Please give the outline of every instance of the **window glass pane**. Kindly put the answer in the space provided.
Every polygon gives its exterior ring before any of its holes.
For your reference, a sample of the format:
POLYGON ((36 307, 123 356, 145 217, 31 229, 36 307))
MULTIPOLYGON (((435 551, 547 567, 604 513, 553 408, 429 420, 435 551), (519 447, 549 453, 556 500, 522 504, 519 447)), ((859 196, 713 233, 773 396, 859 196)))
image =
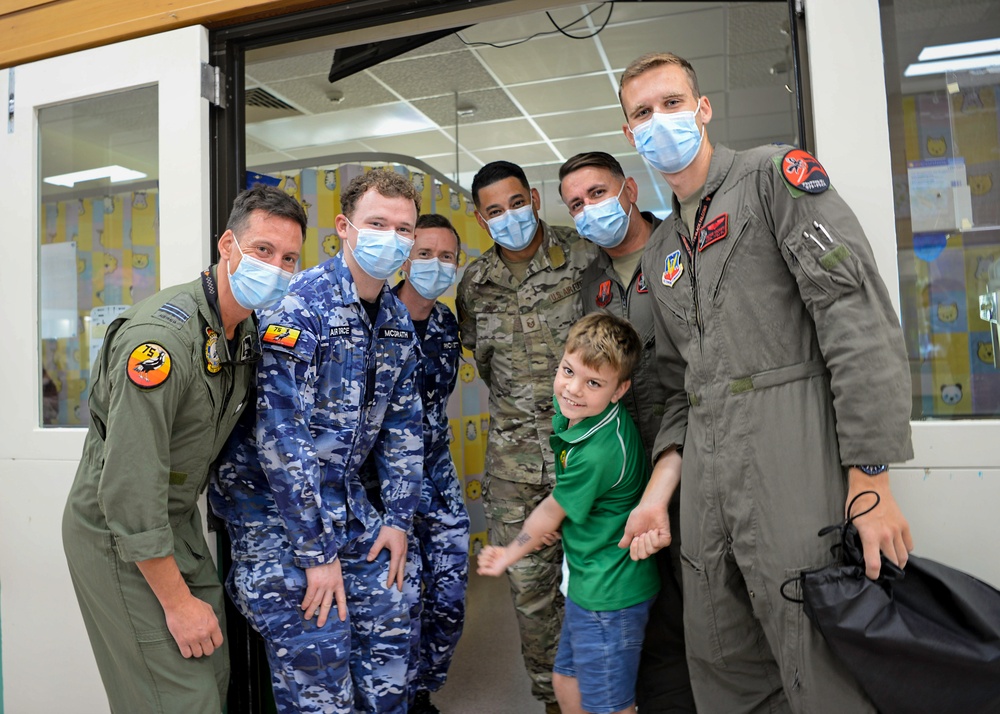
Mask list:
POLYGON ((157 99, 157 88, 153 86, 39 109, 40 204, 39 223, 39 314, 42 426, 86 426, 89 422, 87 398, 91 366, 109 322, 124 309, 159 290, 157 99))
POLYGON ((909 353, 914 394, 913 419, 997 417, 1000 413, 1000 374, 996 362, 995 325, 984 308, 985 297, 1000 288, 990 284, 990 270, 996 276, 1000 241, 1000 4, 986 0, 881 0, 886 56, 886 77, 893 170, 902 320, 909 353))

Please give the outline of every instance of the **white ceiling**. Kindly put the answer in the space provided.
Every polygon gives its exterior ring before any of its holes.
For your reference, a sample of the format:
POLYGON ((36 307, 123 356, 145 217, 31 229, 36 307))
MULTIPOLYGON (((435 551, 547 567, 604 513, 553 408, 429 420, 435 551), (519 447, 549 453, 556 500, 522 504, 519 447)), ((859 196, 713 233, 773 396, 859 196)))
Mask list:
MULTIPOLYGON (((668 49, 692 61, 715 112, 709 129, 713 141, 740 148, 776 141, 794 142, 793 95, 784 87, 789 77, 780 67, 788 64, 787 3, 777 2, 634 2, 565 4, 548 12, 562 28, 593 11, 566 31, 588 39, 569 39, 558 32, 537 1, 526 14, 523 3, 507 3, 515 16, 484 21, 331 85, 327 80, 334 49, 357 43, 357 37, 333 36, 247 54, 246 87, 264 89, 293 108, 285 113, 248 108, 247 135, 247 168, 276 170, 279 166, 330 165, 326 157, 361 152, 384 152, 412 156, 453 180, 468 188, 477 169, 500 158, 520 164, 543 197, 543 217, 554 223, 569 223, 569 216, 558 196, 558 168, 565 160, 582 151, 601 150, 614 154, 639 184, 641 208, 666 213, 671 198, 662 178, 650 171, 621 133, 623 119, 617 98, 618 77, 630 61, 647 52, 668 49), (413 119, 414 111, 427 119, 424 128, 376 137, 373 126, 392 117, 413 119), (472 115, 455 117, 458 109, 474 109, 472 115), (481 44, 512 45, 502 49, 481 44)), ((456 25, 456 18, 439 17, 437 29, 456 25)), ((481 9, 495 15, 505 8, 501 5, 481 9)))

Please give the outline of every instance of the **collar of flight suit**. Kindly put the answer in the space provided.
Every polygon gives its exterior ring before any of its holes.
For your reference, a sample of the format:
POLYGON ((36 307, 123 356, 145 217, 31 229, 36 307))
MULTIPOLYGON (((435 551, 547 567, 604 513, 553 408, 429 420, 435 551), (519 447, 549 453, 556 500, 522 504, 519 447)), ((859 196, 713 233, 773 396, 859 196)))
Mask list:
MULTIPOLYGON (((723 145, 719 144, 714 146, 708 174, 702 190, 702 198, 714 194, 722 184, 728 175, 735 161, 736 155, 735 151, 723 145)), ((675 194, 672 198, 673 214, 677 220, 681 222, 680 204, 675 194)))
MULTIPOLYGON (((543 230, 543 239, 527 268, 526 277, 545 270, 561 268, 566 262, 566 252, 570 248, 547 223, 539 219, 539 224, 543 230)), ((484 269, 474 276, 474 281, 479 284, 490 282, 503 286, 510 286, 511 274, 502 260, 499 253, 500 247, 495 243, 483 257, 485 264, 484 269)))
MULTIPOLYGON (((216 347, 221 363, 231 362, 233 356, 229 354, 229 341, 225 336, 224 328, 218 306, 218 263, 209 267, 212 283, 215 287, 217 293, 213 305, 205 294, 204 282, 199 274, 198 287, 193 291, 195 300, 200 313, 208 324, 219 336, 216 347)), ((233 344, 240 345, 244 334, 249 330, 257 331, 253 321, 253 314, 237 325, 234 333, 233 344)))

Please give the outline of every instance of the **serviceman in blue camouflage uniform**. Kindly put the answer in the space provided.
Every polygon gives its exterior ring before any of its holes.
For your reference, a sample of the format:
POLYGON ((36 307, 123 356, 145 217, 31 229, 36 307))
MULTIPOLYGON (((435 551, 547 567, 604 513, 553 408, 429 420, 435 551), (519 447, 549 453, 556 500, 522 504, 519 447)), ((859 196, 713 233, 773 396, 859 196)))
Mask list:
MULTIPOLYGON (((636 203, 639 188, 633 178, 626 176, 618 160, 603 151, 576 154, 560 167, 560 194, 568 208, 580 235, 601 248, 597 258, 584 273, 581 295, 584 314, 602 310, 629 320, 643 340, 643 354, 632 376, 632 385, 621 401, 638 427, 649 464, 664 409, 666 391, 658 379, 654 318, 656 307, 640 263, 645 247, 661 221, 651 213, 641 212, 636 203)), ((670 502, 671 544, 656 555, 661 586, 647 623, 636 685, 636 705, 643 714, 677 714, 695 711, 686 658, 680 578, 679 488, 670 502)))
POLYGON ((223 590, 209 552, 197 502, 208 480, 209 468, 251 398, 253 377, 261 350, 252 311, 282 298, 297 265, 306 224, 306 213, 295 200, 277 189, 259 186, 237 196, 226 230, 218 240, 219 261, 193 282, 164 290, 130 308, 111 324, 91 373, 90 400, 91 423, 63 517, 63 541, 70 572, 112 712, 219 714, 225 703, 229 677, 223 590))
POLYGON ((448 402, 456 384, 460 351, 457 319, 447 306, 436 300, 455 282, 461 240, 446 217, 437 214, 421 215, 416 222, 415 243, 404 269, 408 278, 393 290, 410 312, 417 335, 417 349, 420 365, 419 380, 424 412, 424 477, 419 505, 413 523, 404 591, 411 608, 411 652, 409 670, 410 714, 436 714, 439 710, 430 702, 430 693, 442 687, 464 624, 468 568, 470 523, 461 487, 450 452, 448 402))
MULTIPOLYGON (((485 165, 474 177, 472 191, 479 225, 488 231, 496 244, 466 268, 458 290, 457 304, 462 344, 473 352, 480 376, 489 387, 490 419, 483 493, 490 543, 507 544, 517 537, 525 518, 553 490, 555 475, 549 437, 552 432, 552 382, 570 326, 582 315, 579 297, 582 273, 596 256, 596 249, 570 228, 549 226, 538 218, 539 192, 530 188, 523 170, 511 162, 499 161, 485 165)), ((522 649, 534 696, 546 703, 547 712, 559 712, 552 688, 551 674, 561 626, 563 599, 560 593, 562 547, 557 542, 520 560, 507 570, 521 634, 522 649)))
POLYGON ((412 321, 403 306, 384 283, 409 256, 420 197, 406 178, 387 170, 373 170, 354 179, 342 192, 342 212, 334 220, 345 250, 338 256, 298 275, 286 299, 261 315, 261 338, 264 354, 258 371, 256 424, 249 433, 235 434, 227 445, 211 495, 213 510, 227 522, 234 563, 226 585, 236 605, 265 640, 277 708, 280 712, 401 714, 407 710, 406 674, 409 645, 409 611, 403 595, 406 539, 417 504, 423 470, 422 418, 412 321), (358 471, 372 452, 378 476, 379 510, 372 504, 358 471))

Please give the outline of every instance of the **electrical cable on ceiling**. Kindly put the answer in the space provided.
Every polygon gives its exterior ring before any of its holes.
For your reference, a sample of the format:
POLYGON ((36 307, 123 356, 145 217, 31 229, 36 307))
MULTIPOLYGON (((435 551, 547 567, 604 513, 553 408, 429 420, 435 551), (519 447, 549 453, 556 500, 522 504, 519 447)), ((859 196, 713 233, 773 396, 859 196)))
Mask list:
POLYGON ((483 46, 488 46, 500 49, 511 47, 527 42, 537 37, 560 33, 571 39, 590 39, 599 34, 609 23, 615 3, 611 1, 601 3, 577 19, 563 26, 559 26, 547 10, 545 14, 556 29, 552 31, 545 31, 536 33, 526 38, 503 44, 498 44, 487 42, 467 42, 456 32, 456 36, 468 47, 483 46), (609 6, 607 16, 601 26, 591 34, 583 36, 575 36, 565 31, 588 17, 605 5, 609 6))

